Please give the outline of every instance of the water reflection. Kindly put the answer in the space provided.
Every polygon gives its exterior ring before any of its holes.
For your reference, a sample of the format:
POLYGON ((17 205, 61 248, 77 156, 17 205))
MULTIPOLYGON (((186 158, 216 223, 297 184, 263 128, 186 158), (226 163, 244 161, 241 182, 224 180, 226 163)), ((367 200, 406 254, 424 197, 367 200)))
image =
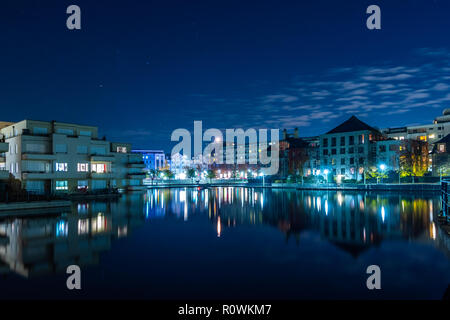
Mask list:
POLYGON ((27 277, 52 273, 65 272, 67 266, 73 264, 84 266, 98 264, 100 254, 111 249, 111 240, 129 235, 129 231, 143 224, 145 220, 141 195, 131 195, 117 202, 87 202, 74 204, 69 212, 49 215, 4 218, 0 222, 0 273, 6 274, 12 272, 27 277))
MULTIPOLYGON (((277 229, 284 234, 287 242, 300 243, 300 234, 305 231, 313 231, 340 249, 356 257, 372 246, 376 246, 386 240, 398 240, 431 243, 448 254, 450 246, 449 240, 434 222, 434 216, 440 209, 439 195, 332 192, 280 190, 225 187, 205 189, 190 188, 149 190, 145 193, 125 196, 118 201, 108 202, 96 201, 74 203, 70 211, 52 215, 4 218, 0 220, 0 273, 5 274, 13 272, 26 277, 55 273, 65 273, 65 268, 71 264, 86 266, 99 264, 101 253, 111 250, 112 241, 129 236, 147 221, 177 219, 189 228, 192 221, 210 221, 213 233, 221 242, 232 234, 227 231, 243 225, 266 225, 277 229)), ((139 247, 129 249, 140 251, 139 247)))
POLYGON ((300 233, 305 230, 311 230, 319 232, 321 236, 355 256, 371 246, 380 244, 384 240, 392 240, 399 239, 433 243, 447 251, 446 240, 438 236, 438 227, 434 221, 434 216, 440 209, 440 200, 438 195, 417 194, 337 192, 317 191, 300 191, 273 189, 261 189, 227 187, 223 188, 199 189, 188 188, 182 189, 163 189, 149 190, 145 196, 147 218, 151 219, 172 216, 188 221, 191 215, 207 214, 209 218, 216 226, 218 236, 227 234, 225 229, 245 224, 257 225, 262 224, 274 226, 286 235, 287 242, 292 236, 298 243, 300 233))

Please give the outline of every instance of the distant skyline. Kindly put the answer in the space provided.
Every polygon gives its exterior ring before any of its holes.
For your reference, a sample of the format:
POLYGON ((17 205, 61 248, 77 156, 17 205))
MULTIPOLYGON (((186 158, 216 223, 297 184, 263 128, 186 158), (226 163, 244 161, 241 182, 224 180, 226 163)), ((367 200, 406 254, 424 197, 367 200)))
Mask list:
POLYGON ((353 0, 343 1, 320 0, 312 1, 144 1, 97 1, 77 0, 43 1, 5 0, 0 13, 2 43, 0 85, 0 121, 19 121, 25 119, 79 123, 98 126, 100 136, 106 135, 109 140, 131 142, 136 149, 171 149, 170 134, 176 128, 193 129, 193 120, 202 120, 205 128, 299 128, 301 136, 319 135, 333 128, 353 115, 377 128, 429 123, 450 105, 450 44, 448 40, 450 2, 444 0, 376 1, 353 0), (71 31, 66 28, 66 8, 73 3, 81 7, 82 14, 82 30, 71 31), (382 30, 367 30, 365 9, 372 4, 381 6, 382 30))

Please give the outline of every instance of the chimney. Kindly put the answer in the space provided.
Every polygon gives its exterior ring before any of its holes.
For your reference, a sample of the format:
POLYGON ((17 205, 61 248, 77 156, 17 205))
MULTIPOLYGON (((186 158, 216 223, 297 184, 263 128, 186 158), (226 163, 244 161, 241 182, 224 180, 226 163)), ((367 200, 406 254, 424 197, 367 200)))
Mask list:
POLYGON ((299 138, 299 132, 298 128, 295 128, 294 131, 294 138, 299 138))

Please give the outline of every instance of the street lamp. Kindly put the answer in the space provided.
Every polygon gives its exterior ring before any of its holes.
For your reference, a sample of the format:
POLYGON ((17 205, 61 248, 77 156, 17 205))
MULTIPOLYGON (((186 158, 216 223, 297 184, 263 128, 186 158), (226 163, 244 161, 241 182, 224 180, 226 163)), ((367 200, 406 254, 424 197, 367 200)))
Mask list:
POLYGON ((263 172, 262 172, 258 175, 262 176, 263 182, 263 188, 265 184, 265 177, 263 172))
MULTIPOLYGON (((386 170, 386 165, 384 164, 380 164, 380 166, 379 166, 381 170, 382 174, 383 175, 384 173, 385 168, 386 170)), ((382 177, 383 180, 383 176, 382 175, 382 177)))
POLYGON ((326 183, 330 182, 327 180, 329 180, 328 177, 330 171, 328 169, 324 169, 323 172, 324 176, 325 174, 326 183))

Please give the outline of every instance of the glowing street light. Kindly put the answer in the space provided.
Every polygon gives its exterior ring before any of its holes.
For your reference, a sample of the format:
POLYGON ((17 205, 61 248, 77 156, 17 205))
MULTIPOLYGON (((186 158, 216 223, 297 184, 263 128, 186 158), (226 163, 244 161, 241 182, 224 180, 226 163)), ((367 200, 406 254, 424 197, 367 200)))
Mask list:
MULTIPOLYGON (((379 167, 382 173, 383 175, 386 168, 386 165, 384 164, 380 164, 379 167)), ((383 180, 383 177, 382 178, 383 180)), ((378 184, 378 181, 377 182, 378 184)))

